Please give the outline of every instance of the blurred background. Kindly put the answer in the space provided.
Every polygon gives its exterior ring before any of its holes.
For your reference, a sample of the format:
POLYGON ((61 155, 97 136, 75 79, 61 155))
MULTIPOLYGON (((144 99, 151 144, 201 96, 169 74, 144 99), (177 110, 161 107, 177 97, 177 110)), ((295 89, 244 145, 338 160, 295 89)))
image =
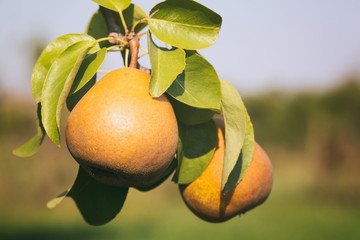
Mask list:
MULTIPOLYGON (((254 124, 256 140, 261 144, 271 158, 274 169, 274 184, 272 193, 264 204, 242 216, 221 224, 212 224, 204 222, 192 214, 182 201, 176 185, 169 180, 155 190, 145 193, 131 189, 122 211, 111 223, 100 227, 87 226, 72 200, 66 198, 57 208, 50 210, 46 208, 46 202, 70 187, 76 177, 77 165, 68 152, 63 141, 63 146, 59 149, 47 138, 37 154, 30 158, 22 159, 12 155, 12 150, 31 138, 36 132, 35 112, 36 106, 31 96, 30 81, 33 66, 42 49, 51 41, 62 34, 84 31, 91 16, 98 6, 89 0, 24 1, 0 1, 0 235, 0 239, 197 239, 360 239, 360 28, 359 1, 312 0, 292 1, 279 0, 269 1, 198 1, 223 16, 223 23, 218 42, 208 49, 200 51, 214 66, 220 77, 236 86, 243 98, 254 124)), ((109 70, 123 66, 119 55, 111 54, 101 68, 109 70)), ((132 1, 148 12, 158 1, 139 1, 132 1)), ((142 60, 144 65, 148 65, 148 60, 142 60)))

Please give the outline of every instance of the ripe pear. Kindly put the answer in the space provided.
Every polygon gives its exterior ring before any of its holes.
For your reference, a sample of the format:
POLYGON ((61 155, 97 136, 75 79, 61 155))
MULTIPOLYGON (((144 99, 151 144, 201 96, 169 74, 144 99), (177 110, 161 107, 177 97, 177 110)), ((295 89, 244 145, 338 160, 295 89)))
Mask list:
POLYGON ((225 145, 224 136, 224 122, 222 118, 214 118, 218 129, 218 144, 214 154, 209 164, 199 178, 189 184, 183 185, 179 185, 180 192, 184 201, 190 210, 196 215, 202 219, 211 222, 223 222, 235 216, 245 212, 263 203, 267 198, 271 191, 273 179, 273 174, 271 162, 264 150, 255 142, 255 149, 252 161, 246 173, 241 181, 229 192, 225 195, 221 193, 221 185, 222 171, 224 156, 225 145))
POLYGON ((150 75, 134 68, 121 68, 108 73, 93 86, 76 105, 68 117, 66 128, 66 141, 69 151, 78 163, 93 177, 104 184, 129 187, 140 187, 154 181, 165 171, 172 161, 177 147, 178 139, 178 126, 172 106, 165 95, 155 98, 150 95, 149 88, 150 75))

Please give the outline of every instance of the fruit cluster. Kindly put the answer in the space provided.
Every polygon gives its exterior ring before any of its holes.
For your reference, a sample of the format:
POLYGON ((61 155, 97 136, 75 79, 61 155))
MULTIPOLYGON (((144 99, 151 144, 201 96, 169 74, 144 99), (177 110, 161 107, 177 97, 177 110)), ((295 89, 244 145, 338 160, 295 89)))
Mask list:
MULTIPOLYGON (((79 163, 92 177, 105 184, 126 187, 142 187, 156 181, 170 165, 176 152, 178 141, 178 128, 176 118, 170 103, 165 94, 158 98, 152 98, 148 92, 150 76, 140 70, 129 68, 124 68, 113 71, 100 80, 79 102, 72 111, 67 121, 66 134, 67 145, 72 155, 79 163)), ((241 182, 233 190, 223 195, 221 191, 221 179, 225 148, 225 130, 224 119, 220 116, 214 117, 218 133, 218 140, 216 149, 209 164, 199 178, 189 184, 179 184, 182 197, 187 205, 196 215, 205 220, 213 222, 221 222, 251 209, 265 201, 270 193, 272 185, 272 167, 269 159, 261 147, 256 143, 253 158, 251 164, 241 182)))
POLYGON ((55 39, 44 49, 35 65, 31 79, 32 94, 37 105, 37 134, 13 153, 22 157, 34 155, 41 145, 46 135, 60 147, 60 122, 64 105, 70 112, 66 127, 66 143, 71 154, 79 164, 78 174, 72 187, 48 203, 48 207, 55 207, 66 197, 72 197, 86 222, 93 225, 105 224, 114 218, 123 206, 130 187, 143 191, 148 191, 158 186, 174 172, 172 180, 176 183, 187 206, 199 217, 210 222, 221 222, 251 209, 265 201, 271 191, 273 174, 269 158, 255 141, 253 126, 241 97, 236 89, 228 82, 220 79, 214 68, 198 51, 211 46, 217 41, 222 21, 221 15, 192 0, 166 0, 153 7, 148 15, 129 0, 91 0, 101 6, 91 18, 85 34, 66 34, 55 39), (125 67, 107 73, 104 77, 97 81, 97 75, 106 55, 111 52, 121 52, 125 67), (138 59, 147 54, 150 60, 151 69, 146 69, 139 64, 138 59), (147 34, 147 50, 139 45, 141 37, 147 34), (155 45, 155 36, 164 46, 155 45), (138 33, 146 27, 150 29, 146 32, 138 33), (139 50, 146 52, 138 57, 139 50))

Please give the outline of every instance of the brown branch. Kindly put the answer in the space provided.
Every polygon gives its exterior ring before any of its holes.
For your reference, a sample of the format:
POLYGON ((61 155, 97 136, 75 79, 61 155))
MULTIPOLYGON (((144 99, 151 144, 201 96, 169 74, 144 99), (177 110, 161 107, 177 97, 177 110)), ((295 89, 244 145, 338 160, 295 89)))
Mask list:
MULTIPOLYGON (((121 28, 116 20, 115 16, 114 11, 110 10, 101 6, 100 7, 99 9, 102 14, 103 15, 109 32, 108 36, 121 39, 127 42, 129 41, 129 45, 132 45, 131 44, 131 38, 133 39, 135 35, 137 39, 137 52, 130 46, 130 52, 128 60, 130 62, 130 66, 128 67, 132 67, 137 68, 149 74, 151 74, 151 69, 149 69, 140 65, 137 60, 138 56, 139 38, 134 32, 130 33, 125 36, 121 34, 121 28)), ((120 42, 115 40, 110 40, 108 41, 112 44, 120 44, 120 42)), ((125 51, 121 51, 122 57, 125 64, 125 58, 126 56, 125 51)))

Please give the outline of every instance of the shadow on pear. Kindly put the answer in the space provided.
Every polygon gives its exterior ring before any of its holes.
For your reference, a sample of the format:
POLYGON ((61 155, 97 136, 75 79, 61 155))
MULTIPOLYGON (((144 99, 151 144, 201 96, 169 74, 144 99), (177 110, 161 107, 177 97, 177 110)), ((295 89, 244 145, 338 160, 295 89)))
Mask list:
POLYGON ((211 222, 223 222, 235 216, 250 210, 263 203, 267 198, 271 191, 273 180, 273 172, 271 163, 269 158, 262 148, 256 142, 253 159, 246 173, 241 181, 236 186, 233 190, 224 195, 221 192, 221 187, 222 167, 223 163, 225 146, 224 137, 224 120, 221 118, 214 118, 218 129, 218 144, 214 154, 209 164, 200 177, 191 183, 184 185, 179 185, 180 192, 185 203, 192 212, 203 220, 211 222))

